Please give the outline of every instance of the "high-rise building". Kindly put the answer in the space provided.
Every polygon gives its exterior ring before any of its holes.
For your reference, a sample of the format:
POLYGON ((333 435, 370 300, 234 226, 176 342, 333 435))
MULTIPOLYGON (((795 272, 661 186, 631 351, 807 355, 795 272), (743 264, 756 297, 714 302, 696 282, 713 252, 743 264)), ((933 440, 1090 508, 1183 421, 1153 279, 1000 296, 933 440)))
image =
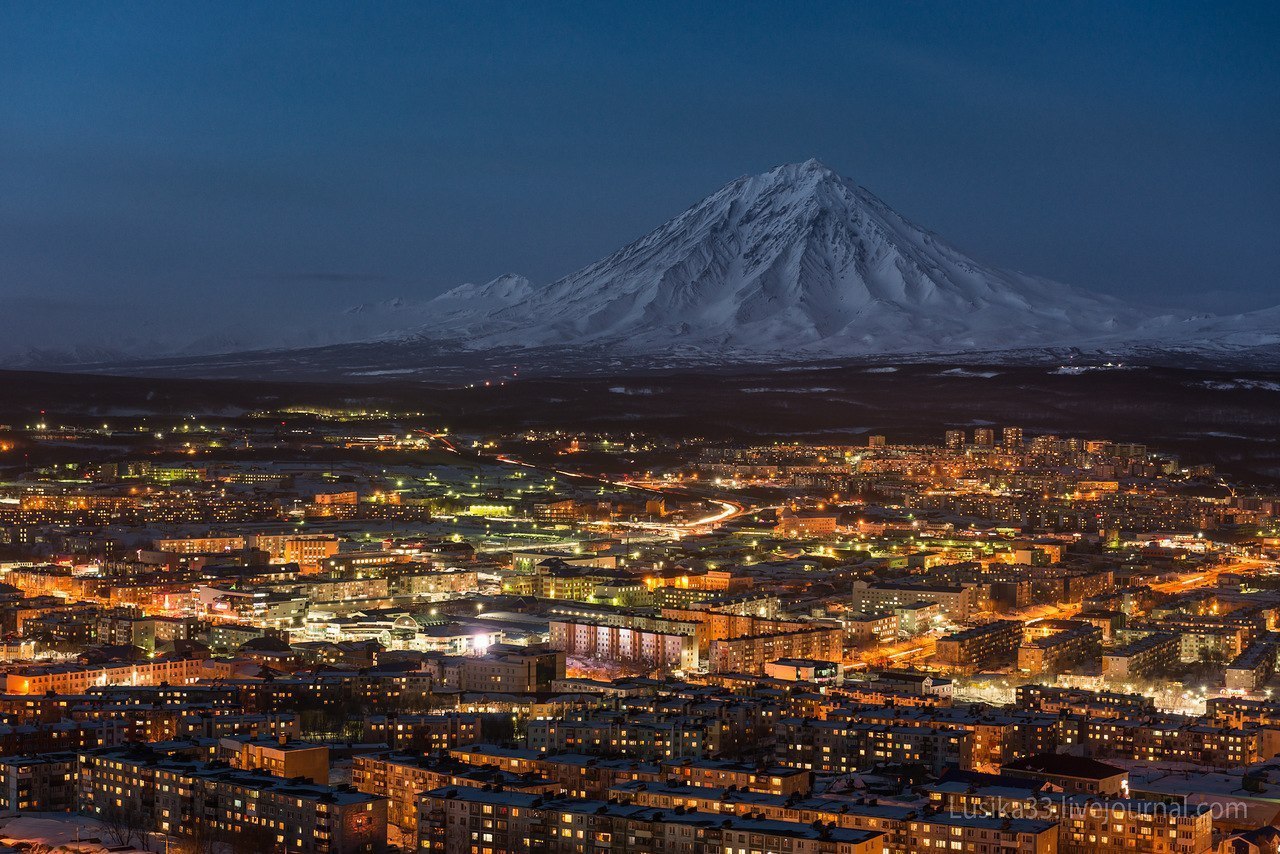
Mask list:
POLYGON ((886 444, 886 436, 877 434, 869 436, 868 441, 868 447, 875 448, 883 448, 886 444))
POLYGON ((964 430, 949 430, 945 432, 945 444, 947 448, 955 449, 962 447, 965 443, 966 435, 964 430))
POLYGON ((995 442, 995 432, 993 428, 982 427, 974 430, 974 444, 979 446, 988 447, 994 446, 995 442))
POLYGON ((1056 453, 1061 451, 1064 446, 1064 444, 1058 436, 1049 434, 1037 436, 1031 440, 1031 448, 1033 453, 1042 454, 1056 453))
POLYGON ((1008 426, 1003 428, 1002 433, 1002 443, 1005 448, 1012 449, 1021 448, 1023 444, 1023 431, 1021 427, 1008 426))

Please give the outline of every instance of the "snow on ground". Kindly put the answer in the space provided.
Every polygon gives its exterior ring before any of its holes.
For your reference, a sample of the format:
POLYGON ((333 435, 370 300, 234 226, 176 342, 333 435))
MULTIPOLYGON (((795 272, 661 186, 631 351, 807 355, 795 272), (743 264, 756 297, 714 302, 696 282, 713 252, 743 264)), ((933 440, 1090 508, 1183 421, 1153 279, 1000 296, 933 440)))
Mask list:
POLYGON ((1202 387, 1213 390, 1221 390, 1225 391, 1236 390, 1249 390, 1280 391, 1280 383, 1268 381, 1241 378, 1228 381, 1214 381, 1210 380, 1197 383, 1202 387))
POLYGON ((62 813, 29 813, 6 819, 0 819, 0 843, 15 847, 28 847, 38 845, 54 850, 92 852, 101 852, 115 845, 100 823, 93 819, 76 814, 62 813))

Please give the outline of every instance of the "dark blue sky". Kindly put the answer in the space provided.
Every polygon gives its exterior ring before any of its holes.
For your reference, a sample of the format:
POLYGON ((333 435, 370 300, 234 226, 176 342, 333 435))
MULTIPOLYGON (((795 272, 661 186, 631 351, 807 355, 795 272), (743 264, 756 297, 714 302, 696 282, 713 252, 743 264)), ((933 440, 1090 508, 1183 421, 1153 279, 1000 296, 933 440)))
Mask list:
POLYGON ((428 296, 458 283, 515 271, 545 282, 621 246, 738 175, 815 155, 978 258, 1137 300, 1223 312, 1280 304, 1280 13, 1276 3, 687 3, 22 3, 0 5, 0 291, 9 307, 0 334, 47 340, 55 331, 179 317, 198 326, 231 324, 248 306, 256 319, 275 318, 300 301, 310 310, 396 296, 428 296))

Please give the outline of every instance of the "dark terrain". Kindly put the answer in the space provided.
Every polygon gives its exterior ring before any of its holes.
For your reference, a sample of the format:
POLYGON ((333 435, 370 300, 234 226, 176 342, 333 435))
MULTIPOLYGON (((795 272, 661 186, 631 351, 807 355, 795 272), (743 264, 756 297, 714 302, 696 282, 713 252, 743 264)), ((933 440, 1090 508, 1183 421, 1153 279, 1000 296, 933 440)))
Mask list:
POLYGON ((62 424, 92 423, 110 417, 150 416, 161 421, 191 416, 237 420, 252 412, 275 412, 293 407, 376 409, 390 412, 392 421, 448 427, 456 431, 496 433, 517 428, 558 428, 575 431, 634 431, 675 438, 701 437, 710 441, 796 439, 861 442, 869 432, 883 432, 896 442, 937 442, 946 428, 1015 423, 1031 434, 1046 433, 1146 442, 1155 449, 1179 453, 1186 462, 1209 462, 1243 480, 1280 481, 1280 373, 1200 370, 1157 367, 1063 373, 1059 368, 929 364, 800 367, 586 376, 574 378, 526 377, 475 383, 432 382, 419 379, 378 379, 305 382, 125 377, 31 372, 0 372, 0 424, 19 426, 41 419, 62 424))

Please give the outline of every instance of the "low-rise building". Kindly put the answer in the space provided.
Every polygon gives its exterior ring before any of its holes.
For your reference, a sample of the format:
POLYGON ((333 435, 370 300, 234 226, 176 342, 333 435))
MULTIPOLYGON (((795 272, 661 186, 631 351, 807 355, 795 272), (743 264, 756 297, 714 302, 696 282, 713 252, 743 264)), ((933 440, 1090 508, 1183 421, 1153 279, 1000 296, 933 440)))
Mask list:
POLYGON ((1068 793, 1097 796, 1119 796, 1127 790, 1128 772, 1123 768, 1088 758, 1054 753, 1046 753, 1012 761, 1002 766, 1001 773, 1011 777, 1033 780, 1050 784, 1068 793))

